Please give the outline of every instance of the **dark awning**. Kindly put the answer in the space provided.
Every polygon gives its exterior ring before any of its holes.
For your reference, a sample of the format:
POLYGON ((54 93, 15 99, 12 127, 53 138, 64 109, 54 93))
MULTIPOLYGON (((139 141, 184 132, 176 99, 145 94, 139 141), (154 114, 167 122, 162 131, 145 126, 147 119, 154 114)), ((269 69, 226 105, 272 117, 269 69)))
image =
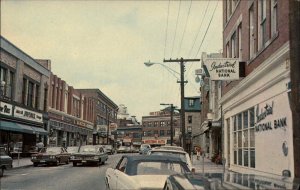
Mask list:
POLYGON ((12 131, 31 134, 36 134, 47 135, 47 131, 46 131, 42 128, 38 127, 34 127, 29 125, 20 124, 13 122, 4 121, 0 121, 0 128, 1 130, 12 131))

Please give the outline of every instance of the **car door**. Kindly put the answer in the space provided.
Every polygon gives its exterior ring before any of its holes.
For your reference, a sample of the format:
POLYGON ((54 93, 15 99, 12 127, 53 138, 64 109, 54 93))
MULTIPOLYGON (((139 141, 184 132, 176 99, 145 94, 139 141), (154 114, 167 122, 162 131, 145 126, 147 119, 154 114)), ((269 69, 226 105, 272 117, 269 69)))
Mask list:
POLYGON ((117 168, 111 169, 110 168, 107 176, 109 185, 109 186, 111 190, 116 190, 121 188, 120 186, 118 189, 117 185, 118 177, 120 176, 120 172, 123 172, 127 163, 127 158, 123 157, 119 162, 116 167, 117 168))

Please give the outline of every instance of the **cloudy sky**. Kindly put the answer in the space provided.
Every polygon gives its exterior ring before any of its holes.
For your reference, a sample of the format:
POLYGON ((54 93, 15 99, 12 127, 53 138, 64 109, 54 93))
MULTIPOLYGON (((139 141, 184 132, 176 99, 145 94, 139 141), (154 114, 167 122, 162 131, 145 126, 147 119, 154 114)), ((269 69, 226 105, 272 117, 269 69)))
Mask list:
MULTIPOLYGON (((178 58, 201 58, 201 52, 213 53, 222 51, 222 2, 201 0, 195 1, 102 1, 74 1, 47 1, 29 0, 19 1, 3 0, 1 4, 1 35, 34 58, 41 59, 50 59, 52 64, 52 72, 76 88, 98 88, 117 104, 124 104, 128 109, 129 115, 136 115, 140 122, 141 116, 147 115, 152 111, 157 111, 161 109, 160 103, 172 103, 180 108, 180 88, 175 74, 158 64, 148 67, 143 64, 149 61, 159 63, 163 63, 163 59, 178 58)), ((200 68, 200 62, 188 62, 186 66, 185 76, 188 81, 185 87, 185 96, 199 96, 199 84, 195 82, 195 69, 200 68)), ((168 67, 179 72, 179 63, 164 63, 168 67)))

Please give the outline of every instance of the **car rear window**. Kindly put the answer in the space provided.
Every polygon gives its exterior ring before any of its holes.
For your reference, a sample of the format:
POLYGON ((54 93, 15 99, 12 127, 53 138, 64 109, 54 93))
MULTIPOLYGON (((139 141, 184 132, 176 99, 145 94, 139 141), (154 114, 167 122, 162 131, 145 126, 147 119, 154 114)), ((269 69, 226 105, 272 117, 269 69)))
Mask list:
POLYGON ((137 175, 169 175, 179 173, 185 173, 187 172, 182 166, 180 163, 162 162, 141 162, 137 164, 136 176, 137 175))
POLYGON ((151 151, 151 155, 164 155, 173 156, 181 158, 182 161, 187 162, 186 157, 187 156, 183 153, 177 152, 173 152, 157 151, 151 151))

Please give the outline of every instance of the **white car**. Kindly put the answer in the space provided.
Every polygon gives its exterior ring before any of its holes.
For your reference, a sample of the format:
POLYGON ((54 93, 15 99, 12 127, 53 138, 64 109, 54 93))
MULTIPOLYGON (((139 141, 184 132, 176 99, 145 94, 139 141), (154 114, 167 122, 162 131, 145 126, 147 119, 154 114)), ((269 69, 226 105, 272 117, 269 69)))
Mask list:
POLYGON ((171 150, 175 150, 184 151, 184 149, 182 147, 178 146, 173 146, 165 145, 163 146, 157 147, 154 149, 162 149, 171 150))
POLYGON ((185 162, 183 162, 180 158, 172 156, 150 155, 124 155, 120 160, 115 168, 108 168, 106 172, 105 180, 107 189, 114 190, 120 190, 118 189, 127 190, 141 190, 145 189, 158 190, 163 188, 166 180, 169 175, 178 174, 182 174, 191 173, 185 162))
POLYGON ((175 156, 181 158, 185 163, 186 161, 186 163, 191 171, 194 172, 195 170, 195 169, 192 165, 192 163, 190 157, 188 153, 182 150, 176 150, 160 148, 156 148, 158 149, 153 149, 148 152, 148 155, 158 155, 175 156))

